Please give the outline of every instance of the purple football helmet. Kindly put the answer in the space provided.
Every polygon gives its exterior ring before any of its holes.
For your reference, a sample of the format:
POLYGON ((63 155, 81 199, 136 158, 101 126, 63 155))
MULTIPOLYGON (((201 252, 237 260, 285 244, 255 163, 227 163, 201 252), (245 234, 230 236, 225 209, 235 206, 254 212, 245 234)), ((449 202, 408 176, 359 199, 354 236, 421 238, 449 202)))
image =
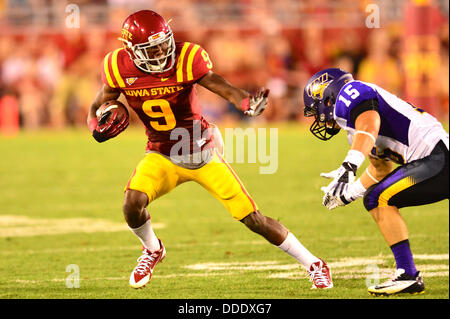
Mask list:
POLYGON ((329 68, 318 72, 311 77, 304 89, 303 100, 304 98, 304 116, 307 117, 314 116, 315 120, 311 126, 310 130, 314 136, 324 141, 328 140, 339 132, 340 128, 332 127, 327 127, 327 122, 333 120, 333 113, 337 96, 344 85, 348 82, 354 80, 351 74, 339 68, 329 68))

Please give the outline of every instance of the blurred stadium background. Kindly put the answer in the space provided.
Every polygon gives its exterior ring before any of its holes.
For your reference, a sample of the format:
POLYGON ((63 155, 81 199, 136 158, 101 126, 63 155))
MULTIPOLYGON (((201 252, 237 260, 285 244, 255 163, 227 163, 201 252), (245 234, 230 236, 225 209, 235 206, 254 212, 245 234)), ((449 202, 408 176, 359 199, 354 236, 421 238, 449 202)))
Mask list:
MULTIPOLYGON (((0 299, 29 298, 187 298, 366 298, 367 265, 375 265, 383 278, 391 274, 395 262, 388 248, 360 201, 342 212, 329 214, 320 204, 323 181, 318 172, 332 169, 345 154, 348 144, 343 134, 326 147, 309 133, 306 125, 311 119, 303 117, 302 90, 310 76, 322 68, 336 66, 352 71, 357 79, 375 83, 437 116, 448 130, 449 78, 449 0, 171 0, 107 0, 85 1, 37 0, 0 0, 0 190, 0 299), (121 211, 123 187, 143 153, 145 142, 142 125, 132 116, 133 128, 113 141, 99 145, 90 137, 86 124, 86 113, 101 83, 102 60, 106 53, 122 45, 117 40, 124 18, 139 9, 151 9, 170 19, 176 40, 198 43, 208 51, 216 71, 235 85, 251 91, 263 85, 271 89, 270 105, 260 118, 245 118, 223 99, 197 86, 205 117, 223 129, 235 125, 275 126, 280 128, 278 171, 262 177, 253 163, 232 163, 234 168, 265 213, 281 221, 300 236, 302 243, 332 265, 336 288, 326 293, 309 289, 310 283, 297 269, 290 256, 272 248, 238 223, 233 223, 223 207, 209 193, 193 183, 181 186, 162 200, 152 203, 152 217, 170 253, 170 259, 159 268, 149 290, 133 290, 128 287, 128 277, 138 255, 139 245, 124 223, 121 211), (68 264, 81 268, 81 289, 67 289, 68 264), (188 268, 199 265, 223 265, 220 271, 188 268)), ((407 220, 420 270, 424 272, 429 290, 422 298, 449 299, 448 265, 448 201, 427 206, 407 208, 407 220)))
MULTIPOLYGON (((338 0, 276 0, 179 0, 175 1, 147 0, 125 1, 121 0, 66 1, 46 0, 0 0, 0 129, 3 134, 13 134, 18 131, 46 128, 84 127, 88 108, 101 84, 100 73, 101 62, 106 53, 120 46, 117 38, 123 21, 130 13, 144 8, 156 11, 171 22, 177 41, 197 42, 208 51, 214 64, 214 70, 235 85, 251 91, 263 85, 271 89, 271 105, 264 114, 264 120, 270 122, 294 121, 303 122, 301 93, 310 75, 323 68, 337 66, 353 72, 357 79, 375 83, 426 110, 443 120, 448 119, 449 91, 449 2, 445 0, 338 0), (379 27, 368 28, 367 23, 375 22, 379 12, 379 27), (80 14, 79 25, 73 18, 77 8, 80 14)), ((245 120, 225 101, 199 87, 200 100, 207 118, 214 122, 245 120)))

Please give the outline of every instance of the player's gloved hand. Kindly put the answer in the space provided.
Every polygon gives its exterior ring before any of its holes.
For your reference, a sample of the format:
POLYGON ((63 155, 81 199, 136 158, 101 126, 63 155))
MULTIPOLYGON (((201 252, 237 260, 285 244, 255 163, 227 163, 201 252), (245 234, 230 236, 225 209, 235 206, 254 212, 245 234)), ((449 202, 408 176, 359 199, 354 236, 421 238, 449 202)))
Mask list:
POLYGON ((325 172, 320 174, 320 176, 328 179, 334 179, 338 176, 339 172, 339 168, 330 172, 326 173, 325 172))
POLYGON ((322 200, 322 205, 326 207, 327 209, 332 210, 340 206, 345 206, 345 204, 337 197, 330 194, 325 191, 324 191, 325 187, 320 188, 325 192, 323 193, 325 193, 322 200))
POLYGON ((110 108, 112 109, 108 108, 101 114, 96 114, 101 118, 95 118, 91 119, 89 123, 89 127, 95 140, 100 143, 108 140, 116 136, 128 127, 129 121, 128 117, 124 117, 119 121, 117 121, 118 114, 119 113, 113 110, 114 106, 110 108))
POLYGON ((341 195, 337 196, 332 194, 328 192, 326 187, 322 187, 321 189, 324 193, 324 195, 322 201, 322 205, 329 209, 330 210, 332 210, 340 206, 344 206, 350 203, 358 198, 359 197, 352 197, 350 193, 351 193, 350 189, 353 184, 345 184, 342 191, 341 195))
POLYGON ((349 162, 344 162, 338 169, 329 173, 323 174, 320 175, 329 178, 333 178, 333 181, 326 187, 323 189, 328 193, 334 196, 341 196, 347 186, 355 181, 357 166, 349 162))
MULTIPOLYGON (((328 185, 327 187, 323 186, 325 187, 321 187, 321 189, 324 193, 324 195, 322 201, 322 205, 329 209, 330 210, 332 210, 340 206, 344 206, 345 204, 336 197, 328 193, 328 185)), ((332 179, 335 180, 338 176, 340 172, 340 168, 337 169, 327 173, 321 173, 320 176, 328 179, 332 179)))
POLYGON ((332 210, 338 207, 347 205, 361 197, 365 195, 366 189, 362 184, 359 179, 353 183, 344 185, 342 193, 338 196, 332 194, 328 192, 326 187, 322 187, 321 189, 324 193, 322 204, 324 206, 330 210, 332 210))
POLYGON ((348 171, 345 167, 351 167, 344 162, 341 167, 335 170, 328 173, 322 173, 321 176, 327 178, 332 178, 333 180, 328 186, 320 188, 324 193, 322 201, 322 205, 331 210, 332 210, 340 206, 343 206, 349 203, 345 198, 344 192, 348 191, 349 185, 349 181, 355 178, 355 172, 352 176, 352 170, 348 171), (338 189, 340 190, 339 195, 337 195, 338 189), (343 197, 341 200, 341 196, 343 197))
POLYGON ((332 171, 328 173, 322 173, 321 176, 328 178, 333 178, 332 182, 326 187, 323 190, 333 196, 340 197, 343 193, 345 191, 346 185, 351 184, 355 181, 356 173, 357 169, 361 166, 365 159, 365 155, 359 151, 355 149, 351 149, 348 153, 341 166, 336 170, 332 171))
POLYGON ((252 116, 257 116, 261 114, 265 109, 267 105, 268 96, 270 91, 269 89, 263 89, 254 95, 251 95, 242 101, 241 105, 241 109, 243 110, 245 115, 252 116))
POLYGON ((328 187, 322 187, 321 189, 324 193, 322 201, 322 205, 331 210, 332 210, 340 206, 344 206, 349 204, 359 198, 363 196, 366 191, 366 189, 362 184, 359 179, 352 183, 347 183, 343 185, 342 190, 339 195, 334 195, 328 191, 328 187))

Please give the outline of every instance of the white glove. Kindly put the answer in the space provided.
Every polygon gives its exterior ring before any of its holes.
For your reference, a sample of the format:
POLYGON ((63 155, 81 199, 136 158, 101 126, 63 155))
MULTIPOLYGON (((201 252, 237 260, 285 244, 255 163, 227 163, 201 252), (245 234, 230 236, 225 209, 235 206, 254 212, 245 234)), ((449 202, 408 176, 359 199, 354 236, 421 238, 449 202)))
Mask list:
POLYGON ((325 191, 325 187, 322 187, 321 190, 323 190, 325 194, 324 194, 322 202, 322 205, 326 207, 327 209, 332 210, 340 206, 345 206, 345 204, 337 197, 330 194, 325 191))
POLYGON ((332 210, 340 206, 344 206, 349 204, 359 198, 363 196, 366 190, 366 189, 362 184, 359 179, 353 183, 344 185, 341 195, 337 196, 333 195, 328 192, 328 187, 322 187, 321 189, 324 193, 322 204, 324 206, 330 210, 332 210))
POLYGON ((355 182, 356 172, 363 162, 365 158, 364 154, 357 150, 352 149, 348 153, 341 166, 337 169, 328 173, 320 173, 321 176, 329 179, 333 179, 326 187, 322 187, 321 190, 325 193, 322 202, 323 206, 324 206, 331 210, 337 207, 346 205, 362 196, 366 190, 360 181, 355 182))
POLYGON ((252 116, 252 117, 260 115, 265 109, 267 105, 268 96, 270 91, 269 89, 263 89, 255 95, 252 95, 242 101, 241 107, 244 112, 245 115, 252 116))
MULTIPOLYGON (((334 196, 330 194, 328 194, 328 187, 323 186, 325 187, 321 187, 321 189, 324 193, 324 195, 322 201, 322 205, 329 209, 329 210, 333 210, 339 206, 343 206, 343 203, 334 196)), ((333 180, 337 178, 339 174, 339 168, 337 169, 327 173, 321 173, 320 176, 329 179, 333 179, 333 180)))
POLYGON ((345 205, 338 197, 334 196, 331 194, 329 192, 335 183, 334 183, 341 174, 342 176, 342 166, 337 169, 327 173, 321 173, 320 176, 329 179, 333 179, 333 181, 327 186, 321 187, 321 189, 324 193, 324 195, 322 201, 322 205, 326 207, 327 209, 332 210, 340 206, 344 206, 345 205))
POLYGON ((337 169, 327 173, 321 173, 320 176, 328 179, 334 179, 338 176, 339 172, 339 168, 337 169))
POLYGON ((332 171, 328 173, 322 173, 321 176, 328 178, 333 178, 332 182, 326 187, 326 193, 330 193, 330 194, 338 197, 341 196, 347 186, 355 181, 357 166, 348 162, 344 162, 337 170, 332 171))

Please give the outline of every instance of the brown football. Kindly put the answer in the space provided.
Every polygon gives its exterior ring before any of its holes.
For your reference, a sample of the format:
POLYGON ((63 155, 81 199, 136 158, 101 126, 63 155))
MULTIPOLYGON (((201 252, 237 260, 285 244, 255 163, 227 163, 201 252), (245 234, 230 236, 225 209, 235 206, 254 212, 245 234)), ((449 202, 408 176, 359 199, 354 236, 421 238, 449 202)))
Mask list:
POLYGON ((117 119, 116 119, 114 124, 118 123, 119 122, 124 118, 122 117, 129 117, 129 113, 127 108, 126 107, 122 102, 115 100, 111 100, 106 102, 99 107, 96 112, 96 115, 99 121, 104 113, 110 110, 112 115, 114 112, 118 112, 118 114, 117 119))

